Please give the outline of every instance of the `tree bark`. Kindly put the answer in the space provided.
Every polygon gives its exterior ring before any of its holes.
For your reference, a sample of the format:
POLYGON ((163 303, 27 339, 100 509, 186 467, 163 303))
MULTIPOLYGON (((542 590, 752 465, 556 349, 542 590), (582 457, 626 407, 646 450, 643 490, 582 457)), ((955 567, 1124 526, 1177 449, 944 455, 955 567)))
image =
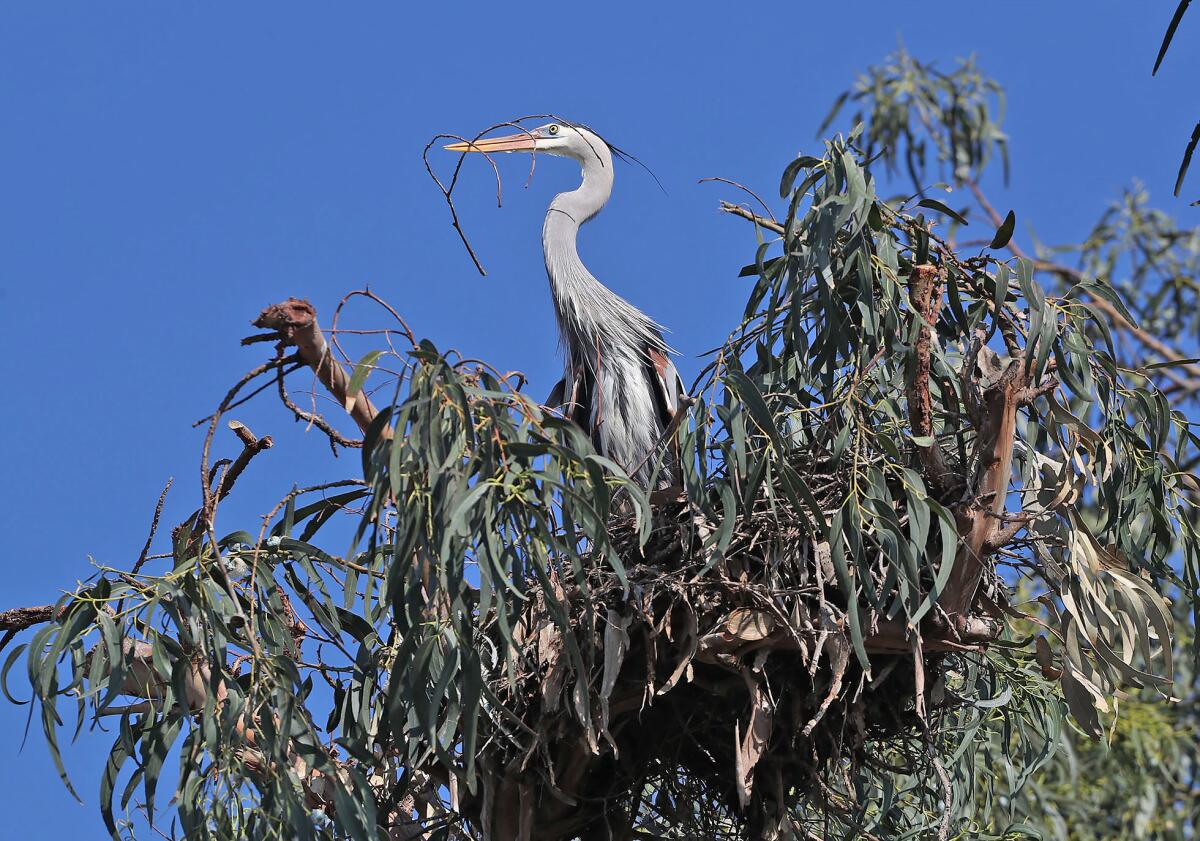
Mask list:
MULTIPOLYGON (((301 358, 316 374, 319 380, 340 403, 364 434, 379 412, 361 389, 355 394, 350 393, 350 380, 341 364, 334 359, 317 321, 315 308, 306 300, 290 298, 284 302, 266 307, 254 322, 254 326, 277 331, 289 343, 295 346, 301 358)), ((391 438, 391 428, 384 428, 380 434, 386 438, 391 438)))

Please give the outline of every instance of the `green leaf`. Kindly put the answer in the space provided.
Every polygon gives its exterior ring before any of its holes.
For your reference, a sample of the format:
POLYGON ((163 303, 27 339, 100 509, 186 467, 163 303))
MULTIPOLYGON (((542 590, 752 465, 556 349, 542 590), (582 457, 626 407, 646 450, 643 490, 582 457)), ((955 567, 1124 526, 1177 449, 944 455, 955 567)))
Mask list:
POLYGON ((821 159, 810 156, 802 155, 793 160, 785 169, 781 179, 780 190, 780 198, 787 198, 801 169, 818 166, 822 163, 821 159))
POLYGON ((1014 211, 1010 210, 1002 223, 998 229, 989 246, 992 250, 1001 249, 1008 245, 1014 233, 1016 219, 1014 211))
POLYGON ((358 395, 378 359, 385 354, 383 350, 376 350, 368 353, 357 363, 351 377, 347 391, 347 400, 351 401, 358 395))
POLYGON ((949 216, 957 222, 965 226, 969 224, 967 220, 960 214, 941 202, 931 198, 925 198, 918 202, 918 206, 929 208, 949 216))
POLYGON ((27 648, 28 643, 21 643, 12 649, 6 659, 3 668, 0 672, 0 691, 8 701, 16 705, 23 705, 30 702, 19 700, 13 696, 8 686, 8 676, 9 672, 22 652, 27 648))
MULTIPOLYGON (((1080 286, 1091 294, 1102 298, 1116 308, 1123 318, 1132 324, 1136 324, 1136 319, 1128 309, 1122 297, 1106 282, 1102 279, 1084 281, 1080 286)), ((1094 320, 1101 323, 1101 325, 1107 327, 1108 316, 1102 314, 1095 314, 1094 320)))
POLYGON ((473 648, 465 648, 463 655, 463 664, 461 685, 459 689, 462 720, 463 755, 466 760, 465 772, 467 784, 471 791, 475 791, 476 784, 475 777, 478 727, 481 714, 480 703, 483 691, 481 664, 477 651, 473 648))
POLYGON ((751 416, 764 435, 768 436, 780 451, 784 449, 773 417, 757 386, 750 380, 744 372, 735 369, 728 372, 727 379, 735 385, 737 393, 745 404, 751 416))
POLYGON ((1166 31, 1155 61, 1152 71, 1152 76, 1157 74, 1168 49, 1185 12, 1190 4, 1191 0, 1180 0, 1166 31))
POLYGON ((1200 362, 1200 358, 1188 358, 1182 359, 1170 360, 1148 364, 1144 366, 1142 370, 1146 371, 1185 366, 1193 365, 1200 362))
POLYGON ((763 261, 761 264, 757 262, 744 267, 738 272, 738 277, 748 277, 765 276, 780 266, 786 258, 782 256, 763 261))
POLYGON ((1200 122, 1198 122, 1194 128, 1185 149, 1178 173, 1173 192, 1174 196, 1178 197, 1181 191, 1182 185, 1188 171, 1193 156, 1198 144, 1200 144, 1200 122))
POLYGON ((126 719, 122 721, 118 738, 113 745, 101 775, 99 798, 102 820, 114 841, 121 841, 113 813, 113 800, 115 785, 121 769, 125 762, 132 756, 135 738, 126 719))

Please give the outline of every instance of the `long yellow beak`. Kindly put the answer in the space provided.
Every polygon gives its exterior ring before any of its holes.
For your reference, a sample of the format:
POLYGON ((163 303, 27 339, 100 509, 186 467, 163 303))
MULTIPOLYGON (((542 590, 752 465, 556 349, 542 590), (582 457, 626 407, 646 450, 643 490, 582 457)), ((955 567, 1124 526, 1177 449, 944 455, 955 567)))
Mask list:
POLYGON ((477 152, 486 153, 524 151, 532 151, 535 147, 535 138, 529 134, 523 133, 504 137, 486 138, 480 139, 473 142, 462 142, 445 145, 445 150, 460 152, 477 152))

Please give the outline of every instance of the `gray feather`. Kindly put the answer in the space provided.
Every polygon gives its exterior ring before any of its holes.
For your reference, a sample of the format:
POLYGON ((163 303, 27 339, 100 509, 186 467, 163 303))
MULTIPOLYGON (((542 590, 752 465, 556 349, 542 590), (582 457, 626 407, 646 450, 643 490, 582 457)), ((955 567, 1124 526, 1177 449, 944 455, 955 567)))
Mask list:
MULTIPOLYGON (((650 359, 651 350, 664 355, 670 353, 661 327, 641 311, 596 280, 579 259, 576 242, 580 226, 598 213, 611 195, 613 180, 612 156, 603 140, 585 129, 576 129, 582 140, 577 149, 560 152, 581 162, 583 181, 577 190, 560 194, 552 201, 543 226, 543 247, 564 358, 564 390, 579 381, 585 393, 576 397, 583 411, 575 413, 590 434, 599 452, 621 465, 642 487, 649 487, 656 449, 668 422, 668 413, 677 405, 677 375, 670 364, 668 376, 676 382, 662 382, 650 359)), ((659 486, 671 484, 670 469, 659 471, 659 486)))

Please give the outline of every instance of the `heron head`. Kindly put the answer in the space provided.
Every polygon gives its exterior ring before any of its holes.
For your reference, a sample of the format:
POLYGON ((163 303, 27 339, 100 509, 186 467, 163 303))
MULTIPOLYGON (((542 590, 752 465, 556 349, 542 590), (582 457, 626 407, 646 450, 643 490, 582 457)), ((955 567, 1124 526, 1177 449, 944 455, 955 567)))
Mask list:
POLYGON ((611 158, 609 147, 603 139, 586 127, 561 121, 556 121, 518 133, 499 137, 481 138, 473 141, 448 144, 444 148, 451 151, 488 153, 511 152, 535 152, 572 158, 581 162, 597 160, 607 166, 611 158))

